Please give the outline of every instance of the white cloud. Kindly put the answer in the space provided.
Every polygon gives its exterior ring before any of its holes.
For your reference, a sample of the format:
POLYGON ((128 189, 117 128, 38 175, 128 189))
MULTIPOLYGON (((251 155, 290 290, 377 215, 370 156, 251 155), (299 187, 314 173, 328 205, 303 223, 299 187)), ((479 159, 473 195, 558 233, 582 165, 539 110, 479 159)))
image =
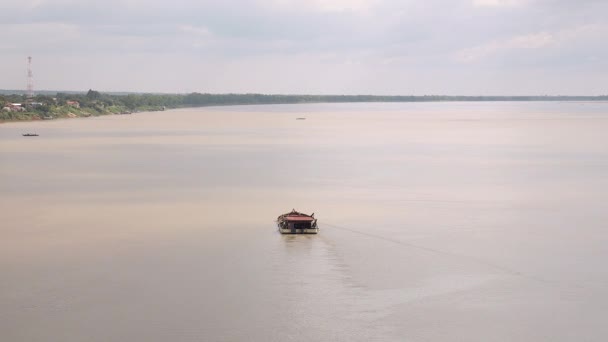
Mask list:
POLYGON ((608 36, 608 25, 604 24, 588 24, 571 28, 559 30, 554 32, 540 32, 523 35, 514 36, 510 38, 502 40, 495 40, 488 43, 468 48, 462 49, 456 52, 454 56, 457 61, 467 63, 480 61, 494 56, 516 51, 551 49, 574 49, 574 45, 580 46, 586 44, 592 44, 603 39, 608 36))
POLYGON ((18 24, 8 24, 0 25, 0 29, 3 37, 10 37, 10 39, 2 39, 3 43, 0 46, 0 50, 34 50, 44 48, 64 48, 68 45, 78 41, 82 34, 79 28, 75 25, 62 23, 22 23, 18 24), (44 37, 44 39, 39 38, 44 37))
POLYGON ((526 3, 526 0, 473 0, 473 5, 477 7, 511 7, 523 5, 526 3))
POLYGON ((595 39, 602 40, 608 38, 608 24, 588 24, 576 27, 570 29, 562 30, 559 34, 561 41, 567 41, 591 39, 595 39))
POLYGON ((213 36, 209 29, 205 27, 188 25, 179 25, 178 30, 188 37, 191 37, 190 41, 186 44, 193 48, 202 48, 208 45, 213 40, 213 36))
POLYGON ((179 30, 185 33, 191 34, 203 37, 211 37, 211 32, 205 27, 196 26, 188 25, 181 25, 180 27, 179 25, 179 30))
POLYGON ((556 37, 550 33, 544 32, 532 34, 517 36, 501 41, 493 41, 489 43, 461 50, 456 53, 456 60, 463 62, 475 62, 490 56, 507 51, 515 50, 544 48, 556 44, 556 37))
POLYGON ((380 1, 378 0, 267 0, 262 3, 284 10, 295 10, 302 9, 311 11, 326 12, 343 12, 347 11, 358 12, 367 11, 380 1))

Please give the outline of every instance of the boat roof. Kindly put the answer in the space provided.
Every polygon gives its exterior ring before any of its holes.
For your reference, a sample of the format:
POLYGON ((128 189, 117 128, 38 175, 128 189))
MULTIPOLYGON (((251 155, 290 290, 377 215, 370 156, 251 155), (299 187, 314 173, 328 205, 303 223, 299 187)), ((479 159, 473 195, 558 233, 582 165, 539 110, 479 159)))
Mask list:
POLYGON ((314 221, 314 219, 313 217, 305 216, 293 216, 289 215, 284 217, 284 220, 289 221, 300 221, 309 222, 314 221))
POLYGON ((314 213, 310 215, 305 214, 297 211, 293 208, 292 211, 285 214, 279 216, 278 220, 290 221, 311 222, 315 220, 314 215, 314 213))

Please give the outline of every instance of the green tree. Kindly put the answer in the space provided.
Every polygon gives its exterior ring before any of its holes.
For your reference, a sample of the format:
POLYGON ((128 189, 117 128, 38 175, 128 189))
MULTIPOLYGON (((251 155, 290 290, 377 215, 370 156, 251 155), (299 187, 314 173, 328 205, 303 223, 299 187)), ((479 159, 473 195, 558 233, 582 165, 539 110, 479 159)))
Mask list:
POLYGON ((97 91, 95 91, 91 89, 89 89, 86 95, 86 97, 90 100, 96 100, 100 98, 101 96, 101 94, 97 91))

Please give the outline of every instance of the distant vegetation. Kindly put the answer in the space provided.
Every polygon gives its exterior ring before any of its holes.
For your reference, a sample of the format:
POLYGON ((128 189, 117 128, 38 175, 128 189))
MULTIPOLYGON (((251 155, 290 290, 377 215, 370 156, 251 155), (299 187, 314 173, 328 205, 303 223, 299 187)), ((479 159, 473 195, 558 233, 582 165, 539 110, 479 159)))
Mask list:
POLYGON ((438 95, 416 96, 384 96, 362 95, 275 95, 253 94, 203 94, 199 93, 183 94, 111 94, 90 90, 85 93, 57 93, 53 95, 49 92, 29 99, 24 94, 0 95, 0 120, 6 121, 47 119, 62 117, 71 117, 94 116, 108 114, 126 114, 137 111, 155 111, 173 108, 233 105, 274 104, 322 103, 368 102, 429 102, 452 101, 608 101, 608 95, 600 96, 446 96, 438 95))

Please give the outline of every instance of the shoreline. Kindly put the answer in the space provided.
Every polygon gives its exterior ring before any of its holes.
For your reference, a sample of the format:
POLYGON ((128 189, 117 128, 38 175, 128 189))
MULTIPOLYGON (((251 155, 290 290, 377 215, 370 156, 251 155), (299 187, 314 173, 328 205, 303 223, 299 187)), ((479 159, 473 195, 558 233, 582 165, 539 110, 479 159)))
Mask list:
POLYGON ((28 111, 24 112, 16 112, 18 117, 15 119, 0 119, 0 124, 19 122, 31 122, 52 121, 64 119, 70 119, 87 118, 111 115, 131 115, 137 113, 153 112, 164 111, 168 109, 176 109, 174 108, 143 108, 131 110, 113 111, 93 112, 85 110, 80 110, 80 108, 68 108, 62 107, 59 112, 51 113, 55 115, 43 116, 37 112, 32 112, 28 111))
POLYGON ((487 103, 500 103, 511 102, 520 103, 524 102, 531 103, 555 102, 570 103, 608 103, 608 99, 601 97, 597 97, 594 99, 586 99, 582 100, 571 96, 571 99, 559 99, 555 98, 537 99, 458 99, 411 101, 334 101, 287 102, 282 102, 262 103, 258 102, 248 103, 222 103, 224 104, 213 103, 206 105, 196 105, 171 107, 161 106, 144 106, 130 110, 124 107, 114 107, 113 110, 95 111, 90 108, 78 108, 67 106, 57 106, 56 111, 50 120, 41 115, 41 113, 28 111, 24 112, 17 112, 19 118, 13 119, 0 119, 0 125, 8 123, 23 122, 53 121, 63 119, 72 119, 98 117, 109 115, 130 115, 140 113, 156 112, 170 110, 194 108, 222 107, 245 106, 270 105, 295 105, 318 104, 355 104, 374 103, 383 104, 406 103, 487 103))

